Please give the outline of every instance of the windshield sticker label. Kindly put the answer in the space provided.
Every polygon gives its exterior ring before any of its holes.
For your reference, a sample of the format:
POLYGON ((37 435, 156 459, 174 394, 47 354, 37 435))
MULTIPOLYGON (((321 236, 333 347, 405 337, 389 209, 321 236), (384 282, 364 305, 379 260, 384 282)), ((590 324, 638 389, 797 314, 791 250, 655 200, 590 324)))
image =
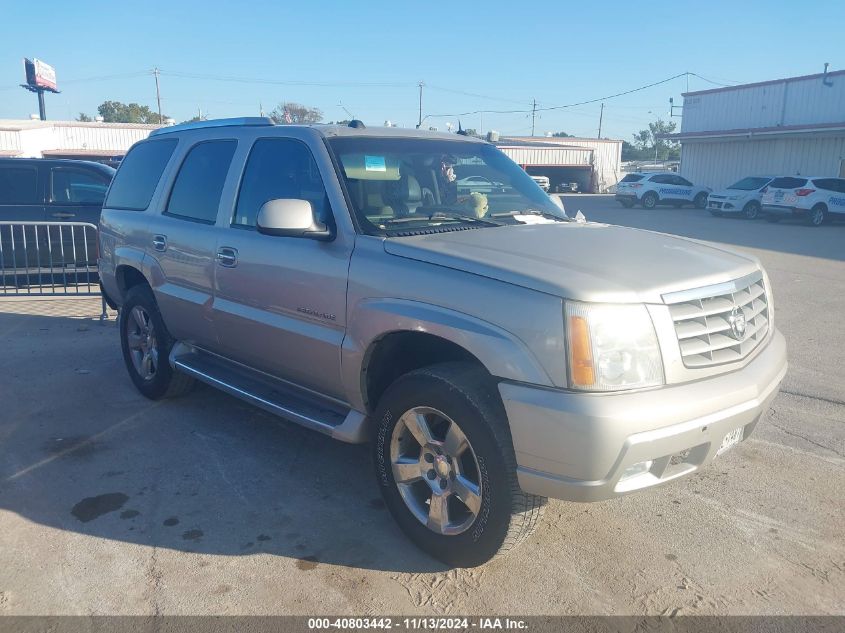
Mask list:
POLYGON ((386 162, 384 156, 375 156, 365 155, 365 170, 367 171, 386 172, 386 162))

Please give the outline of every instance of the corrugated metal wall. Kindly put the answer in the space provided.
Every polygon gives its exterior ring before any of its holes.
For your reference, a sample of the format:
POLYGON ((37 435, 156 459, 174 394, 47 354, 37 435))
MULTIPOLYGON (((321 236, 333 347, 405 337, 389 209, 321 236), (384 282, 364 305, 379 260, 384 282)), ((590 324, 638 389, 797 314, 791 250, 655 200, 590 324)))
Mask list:
POLYGON ((521 146, 522 147, 501 147, 502 151, 518 164, 523 165, 578 166, 586 166, 591 164, 592 151, 588 149, 576 149, 521 146))
POLYGON ((65 150, 69 153, 80 150, 87 151, 125 152, 136 142, 147 137, 155 126, 130 126, 122 127, 109 125, 100 127, 95 124, 75 125, 71 122, 47 122, 47 123, 23 121, 20 129, 0 129, 0 150, 19 150, 22 157, 41 157, 44 150, 65 150))
POLYGON ((845 121, 845 75, 838 74, 827 79, 827 86, 821 77, 808 79, 788 80, 755 86, 742 87, 690 95, 684 98, 682 133, 827 123, 840 123, 845 121))
POLYGON ((810 176, 838 176, 841 168, 841 161, 845 159, 845 136, 837 137, 813 137, 713 142, 685 142, 682 147, 681 173, 695 183, 716 188, 725 187, 746 175, 787 175, 800 174, 810 176))
POLYGON ((599 191, 603 192, 618 182, 624 176, 621 172, 621 154, 622 140, 586 139, 568 137, 509 137, 508 142, 512 139, 516 143, 523 141, 527 146, 530 142, 557 143, 569 147, 578 147, 591 150, 593 163, 596 174, 596 181, 599 191))

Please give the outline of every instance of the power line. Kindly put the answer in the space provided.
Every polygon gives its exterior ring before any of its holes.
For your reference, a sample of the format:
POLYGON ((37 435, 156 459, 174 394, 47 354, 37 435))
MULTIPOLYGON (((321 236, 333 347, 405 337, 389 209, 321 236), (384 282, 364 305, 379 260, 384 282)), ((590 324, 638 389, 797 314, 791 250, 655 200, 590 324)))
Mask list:
POLYGON ((186 79, 197 79, 226 82, 256 84, 323 87, 381 87, 404 88, 415 86, 415 84, 409 83, 387 82, 365 82, 343 81, 320 82, 243 77, 218 75, 159 70, 160 74, 186 79))

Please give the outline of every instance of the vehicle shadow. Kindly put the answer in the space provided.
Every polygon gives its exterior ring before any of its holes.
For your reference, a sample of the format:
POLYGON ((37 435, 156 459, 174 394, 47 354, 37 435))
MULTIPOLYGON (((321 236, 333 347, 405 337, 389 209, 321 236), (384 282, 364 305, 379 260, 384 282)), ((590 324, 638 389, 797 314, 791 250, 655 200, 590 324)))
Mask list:
POLYGON ((0 386, 0 507, 41 526, 138 545, 214 555, 243 556, 261 553, 296 559, 298 568, 308 570, 322 564, 403 572, 438 572, 447 568, 417 550, 398 529, 381 501, 367 447, 343 444, 274 417, 215 390, 201 386, 183 398, 152 403, 139 395, 125 373, 114 321, 102 325, 92 320, 6 312, 0 297, 0 340, 9 370, 0 386))
POLYGON ((573 216, 580 209, 589 221, 614 224, 662 232, 701 240, 724 243, 741 248, 759 249, 841 261, 845 261, 845 249, 842 245, 845 237, 845 222, 837 222, 818 227, 811 227, 798 220, 787 219, 777 223, 770 223, 761 218, 754 220, 747 220, 737 216, 712 217, 708 211, 685 207, 681 209, 665 206, 660 206, 652 210, 645 210, 640 207, 626 209, 618 205, 611 196, 562 196, 568 213, 573 216))

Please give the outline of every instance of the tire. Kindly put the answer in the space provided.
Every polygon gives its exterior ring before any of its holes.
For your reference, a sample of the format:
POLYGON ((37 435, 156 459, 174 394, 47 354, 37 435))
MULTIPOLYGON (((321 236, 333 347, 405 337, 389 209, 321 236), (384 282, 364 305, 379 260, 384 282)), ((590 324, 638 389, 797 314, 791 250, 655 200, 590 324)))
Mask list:
POLYGON ((752 201, 747 203, 743 209, 743 213, 745 218, 751 220, 757 219, 760 215, 761 209, 760 202, 752 201))
POLYGON ((171 349, 175 342, 167 331, 151 289, 145 285, 137 285, 130 289, 121 308, 118 321, 122 351, 127 370, 136 388, 146 397, 153 400, 182 395, 190 391, 195 382, 192 377, 173 370, 168 360, 171 349))
POLYGON ((648 192, 642 196, 641 202, 644 209, 654 209, 656 206, 658 201, 658 197, 656 193, 652 192, 648 192))
POLYGON ((722 212, 717 210, 712 210, 711 208, 710 213, 711 215, 715 217, 722 217, 722 212))
POLYGON ((806 222, 809 226, 818 227, 825 223, 827 214, 826 213, 826 206, 820 203, 814 206, 807 217, 806 222))
POLYGON ((708 196, 707 192, 701 192, 695 196, 694 201, 694 206, 698 209, 702 209, 706 208, 708 196))
POLYGON ((619 202, 621 206, 622 206, 629 209, 633 207, 634 203, 630 201, 626 200, 620 200, 619 202))
POLYGON ((452 567, 476 567, 511 550, 529 537, 538 524, 547 498, 523 493, 517 481, 515 456, 506 415, 494 381, 483 369, 469 363, 444 363, 413 371, 395 381, 380 399, 375 415, 374 461, 378 484, 387 507, 400 527, 413 543, 433 557, 452 567), (439 512, 433 514, 431 503, 436 498, 440 501, 436 507, 446 509, 445 519, 439 512), (396 469, 405 466, 404 474, 396 469), (406 478, 397 482, 397 476, 406 478))

